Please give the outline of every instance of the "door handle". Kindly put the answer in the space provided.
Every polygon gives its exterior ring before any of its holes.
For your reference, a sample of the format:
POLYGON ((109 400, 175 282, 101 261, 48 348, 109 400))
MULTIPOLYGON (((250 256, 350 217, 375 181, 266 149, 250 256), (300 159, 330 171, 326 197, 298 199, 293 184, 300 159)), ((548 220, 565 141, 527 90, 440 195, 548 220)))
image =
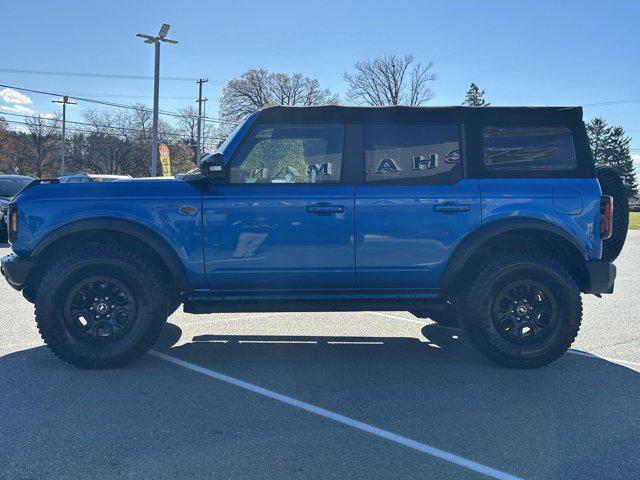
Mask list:
POLYGON ((345 207, 342 205, 335 205, 327 203, 318 203, 316 204, 307 205, 306 209, 308 213, 311 213, 321 215, 328 215, 338 213, 344 213, 345 207))
POLYGON ((459 213, 466 212, 470 211, 470 204, 440 204, 438 205, 434 205, 433 209, 435 213, 436 212, 448 214, 454 214, 459 213))

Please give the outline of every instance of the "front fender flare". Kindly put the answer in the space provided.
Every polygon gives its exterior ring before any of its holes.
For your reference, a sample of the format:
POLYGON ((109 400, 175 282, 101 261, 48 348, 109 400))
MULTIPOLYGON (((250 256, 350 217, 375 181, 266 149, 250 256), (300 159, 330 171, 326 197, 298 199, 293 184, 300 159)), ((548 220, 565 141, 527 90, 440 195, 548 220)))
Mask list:
POLYGON ((33 249, 30 256, 36 259, 49 246, 58 240, 66 236, 93 230, 108 230, 132 236, 149 246, 164 262, 180 290, 187 290, 189 283, 185 269, 177 254, 165 239, 144 225, 128 220, 109 218, 93 218, 77 220, 61 226, 47 234, 33 249))

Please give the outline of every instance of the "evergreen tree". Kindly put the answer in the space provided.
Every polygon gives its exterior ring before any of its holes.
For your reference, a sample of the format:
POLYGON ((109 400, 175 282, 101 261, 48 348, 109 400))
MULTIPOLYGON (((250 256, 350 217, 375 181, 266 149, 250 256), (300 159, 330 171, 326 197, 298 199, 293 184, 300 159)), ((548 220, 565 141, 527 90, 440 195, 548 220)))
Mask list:
POLYGON ((480 90, 478 86, 473 82, 466 93, 466 97, 462 105, 471 106, 488 106, 491 104, 484 100, 485 90, 480 90))
POLYGON ((631 157, 629 144, 631 139, 625 135, 624 129, 620 126, 610 127, 605 120, 600 117, 596 117, 587 124, 587 131, 592 152, 597 166, 609 166, 616 170, 621 177, 626 189, 629 198, 638 194, 638 186, 632 157, 631 157))

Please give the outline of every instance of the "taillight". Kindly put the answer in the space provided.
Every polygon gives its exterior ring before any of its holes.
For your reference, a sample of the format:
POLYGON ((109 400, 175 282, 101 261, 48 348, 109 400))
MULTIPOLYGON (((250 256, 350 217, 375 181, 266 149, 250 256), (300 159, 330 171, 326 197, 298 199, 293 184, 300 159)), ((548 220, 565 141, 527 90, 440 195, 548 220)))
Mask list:
POLYGON ((7 223, 8 227, 8 241, 11 245, 14 243, 17 237, 18 221, 18 210, 16 204, 9 204, 8 213, 7 223))
POLYGON ((600 201, 600 208, 599 231, 600 236, 602 240, 607 240, 612 236, 613 224, 613 197, 606 195, 602 195, 600 201))

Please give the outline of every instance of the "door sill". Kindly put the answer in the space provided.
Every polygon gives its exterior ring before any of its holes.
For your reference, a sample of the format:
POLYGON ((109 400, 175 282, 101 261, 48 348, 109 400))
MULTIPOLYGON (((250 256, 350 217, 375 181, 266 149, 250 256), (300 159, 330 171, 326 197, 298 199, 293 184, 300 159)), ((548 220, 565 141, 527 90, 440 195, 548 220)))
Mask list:
POLYGON ((185 296, 184 311, 188 313, 247 312, 302 312, 325 311, 385 311, 418 309, 423 308, 427 305, 436 305, 442 303, 443 299, 441 290, 424 290, 418 291, 389 293, 377 291, 305 292, 207 292, 203 291, 193 292, 185 296))

